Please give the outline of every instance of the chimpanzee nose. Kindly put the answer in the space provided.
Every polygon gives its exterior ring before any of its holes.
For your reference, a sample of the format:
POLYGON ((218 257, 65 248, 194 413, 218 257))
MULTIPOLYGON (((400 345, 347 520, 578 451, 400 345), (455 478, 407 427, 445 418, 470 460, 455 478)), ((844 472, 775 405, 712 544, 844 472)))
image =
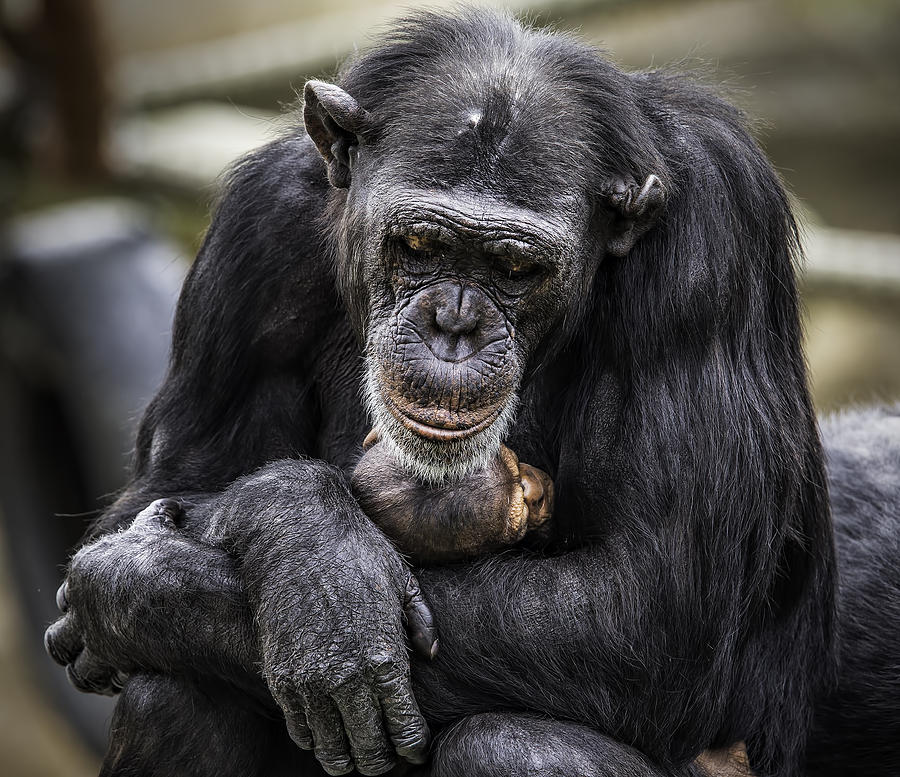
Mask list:
POLYGON ((420 291, 412 301, 410 319, 425 344, 436 358, 449 362, 461 362, 482 350, 487 344, 505 335, 505 330, 502 317, 498 309, 479 287, 454 281, 445 281, 420 291))
POLYGON ((435 324, 438 330, 450 336, 458 336, 471 333, 475 330, 479 322, 477 307, 473 302, 473 290, 462 285, 452 284, 458 288, 458 297, 453 300, 453 288, 447 289, 437 298, 435 306, 435 324))

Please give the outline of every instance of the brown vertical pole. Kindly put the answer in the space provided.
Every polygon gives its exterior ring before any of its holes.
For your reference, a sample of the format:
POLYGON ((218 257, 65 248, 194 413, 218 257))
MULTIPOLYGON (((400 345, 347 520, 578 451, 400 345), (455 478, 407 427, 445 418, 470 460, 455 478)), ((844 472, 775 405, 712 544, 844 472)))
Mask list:
POLYGON ((108 94, 106 86, 106 59, 95 6, 93 0, 44 0, 42 25, 46 47, 46 72, 52 94, 60 153, 60 160, 63 172, 75 179, 94 179, 102 177, 107 173, 105 148, 108 125, 108 94))

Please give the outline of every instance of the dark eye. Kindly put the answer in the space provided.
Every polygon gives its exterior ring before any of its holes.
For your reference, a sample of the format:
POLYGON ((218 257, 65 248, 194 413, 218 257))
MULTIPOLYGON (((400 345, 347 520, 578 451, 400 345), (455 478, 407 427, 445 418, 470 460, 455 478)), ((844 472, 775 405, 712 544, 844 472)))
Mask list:
POLYGON ((526 259, 514 258, 505 258, 497 261, 496 266, 499 272, 510 280, 521 280, 530 279, 538 276, 542 271, 541 266, 537 263, 526 259))

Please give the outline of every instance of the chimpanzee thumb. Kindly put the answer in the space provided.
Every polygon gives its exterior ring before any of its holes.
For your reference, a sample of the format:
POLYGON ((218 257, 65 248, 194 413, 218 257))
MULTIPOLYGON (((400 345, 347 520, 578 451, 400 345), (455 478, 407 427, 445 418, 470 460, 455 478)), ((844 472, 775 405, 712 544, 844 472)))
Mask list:
POLYGON ((409 574, 407 580, 403 603, 409 637, 413 648, 421 655, 429 660, 434 658, 438 650, 438 639, 434 616, 420 589, 418 582, 413 575, 409 574))

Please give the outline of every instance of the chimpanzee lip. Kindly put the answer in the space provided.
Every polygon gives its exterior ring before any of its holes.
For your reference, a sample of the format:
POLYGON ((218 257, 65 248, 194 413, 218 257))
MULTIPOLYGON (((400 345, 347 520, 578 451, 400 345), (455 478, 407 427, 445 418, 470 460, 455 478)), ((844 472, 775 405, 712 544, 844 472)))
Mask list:
POLYGON ((391 397, 387 396, 387 406, 392 415, 407 429, 418 436, 432 441, 443 442, 450 442, 464 440, 477 434, 490 426, 498 417, 502 409, 502 403, 491 409, 487 416, 472 425, 460 428, 449 428, 435 425, 416 417, 412 408, 408 410, 400 407, 391 397))

